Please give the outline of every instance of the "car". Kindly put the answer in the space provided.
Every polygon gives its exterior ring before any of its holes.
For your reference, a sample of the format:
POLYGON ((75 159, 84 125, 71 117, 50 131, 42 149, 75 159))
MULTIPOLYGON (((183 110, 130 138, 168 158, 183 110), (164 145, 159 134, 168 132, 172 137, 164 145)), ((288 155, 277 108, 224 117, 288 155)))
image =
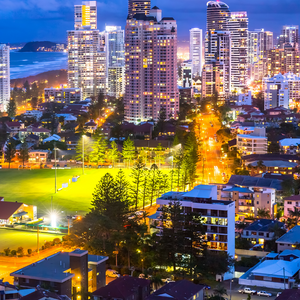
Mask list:
POLYGON ((273 295, 271 293, 264 291, 258 291, 257 294, 259 296, 271 297, 273 295))
POLYGON ((244 294, 252 294, 253 295, 257 293, 256 291, 251 289, 247 287, 243 289, 239 289, 238 292, 244 294))
POLYGON ((283 292, 278 292, 277 295, 278 298, 282 293, 283 292))
POLYGON ((212 288, 210 286, 206 285, 204 285, 204 289, 206 290, 210 290, 212 288))
POLYGON ((2 165, 0 165, 0 169, 2 169, 2 165))
POLYGON ((166 278, 168 279, 161 280, 167 284, 172 282, 176 282, 170 278, 166 278))
POLYGON ((107 270, 106 271, 106 275, 107 277, 116 278, 120 277, 120 275, 117 271, 109 269, 107 270))

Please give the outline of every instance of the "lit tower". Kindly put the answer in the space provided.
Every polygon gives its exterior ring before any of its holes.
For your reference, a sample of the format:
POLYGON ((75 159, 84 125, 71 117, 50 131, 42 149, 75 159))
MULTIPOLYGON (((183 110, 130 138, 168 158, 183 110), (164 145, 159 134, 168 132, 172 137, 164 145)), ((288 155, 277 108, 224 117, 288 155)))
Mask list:
POLYGON ((150 10, 151 4, 151 0, 146 1, 144 0, 129 0, 128 5, 128 19, 132 19, 135 14, 143 14, 148 15, 150 10))
POLYGON ((227 21, 230 16, 229 6, 225 3, 220 1, 209 1, 207 4, 207 31, 227 31, 227 21))
POLYGON ((4 44, 0 44, 0 96, 0 112, 6 110, 10 100, 10 47, 4 44))

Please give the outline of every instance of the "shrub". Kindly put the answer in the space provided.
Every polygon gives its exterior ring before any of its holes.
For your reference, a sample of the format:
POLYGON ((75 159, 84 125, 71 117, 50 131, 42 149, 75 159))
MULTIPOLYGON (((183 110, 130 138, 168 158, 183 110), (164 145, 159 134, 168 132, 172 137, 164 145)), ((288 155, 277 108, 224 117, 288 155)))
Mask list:
POLYGON ((17 251, 16 251, 19 256, 24 256, 24 248, 22 247, 18 247, 17 251))
POLYGON ((44 245, 45 250, 46 249, 51 248, 51 242, 46 242, 44 245))
POLYGON ((15 250, 11 250, 11 254, 12 256, 16 256, 17 255, 17 251, 15 250))
POLYGON ((10 248, 6 248, 5 250, 4 248, 4 252, 6 256, 10 256, 9 255, 11 252, 10 248))
POLYGON ((32 249, 27 249, 27 250, 29 257, 32 253, 32 249))

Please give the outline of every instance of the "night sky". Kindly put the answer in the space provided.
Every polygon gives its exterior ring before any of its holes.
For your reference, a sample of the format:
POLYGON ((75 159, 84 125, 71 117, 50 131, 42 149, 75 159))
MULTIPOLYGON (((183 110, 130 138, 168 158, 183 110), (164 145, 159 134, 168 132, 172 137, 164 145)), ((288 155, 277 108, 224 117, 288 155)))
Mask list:
MULTIPOLYGON (((73 5, 82 3, 77 0, 0 0, 0 42, 13 43, 43 40, 47 40, 55 42, 65 42, 66 38, 66 30, 73 30, 73 5)), ((273 31, 278 34, 282 25, 296 25, 300 24, 300 0, 229 0, 225 1, 230 7, 230 11, 247 11, 249 18, 249 30, 261 28, 273 31)), ((188 30, 193 27, 198 27, 205 30, 206 14, 206 1, 202 0, 152 0, 152 6, 156 5, 163 10, 163 16, 168 16, 173 17, 177 20, 179 37, 182 40, 188 38, 188 30)), ((127 0, 98 0, 98 29, 103 30, 105 25, 118 25, 125 26, 127 14, 127 0)))

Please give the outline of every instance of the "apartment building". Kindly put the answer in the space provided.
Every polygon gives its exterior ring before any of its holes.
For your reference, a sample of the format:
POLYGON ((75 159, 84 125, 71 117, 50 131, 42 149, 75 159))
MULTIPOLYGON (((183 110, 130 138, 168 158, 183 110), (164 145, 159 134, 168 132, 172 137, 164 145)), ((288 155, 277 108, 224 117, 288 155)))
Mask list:
POLYGON ((44 90, 44 94, 45 102, 55 102, 59 103, 70 104, 82 101, 82 96, 81 89, 79 88, 65 88, 62 86, 59 88, 45 88, 44 90))
POLYGON ((300 195, 294 195, 284 198, 284 217, 286 218, 290 218, 292 217, 290 213, 296 209, 300 210, 300 195))
MULTIPOLYGON (((168 204, 173 201, 179 201, 185 210, 199 213, 203 217, 205 229, 205 238, 207 241, 208 249, 212 251, 226 251, 230 255, 234 257, 235 253, 235 209, 234 202, 232 201, 217 200, 217 185, 200 185, 188 192, 168 192, 157 199, 157 202, 161 207, 168 204)), ((223 278, 230 278, 232 275, 228 274, 223 278)))
POLYGON ((266 136, 266 130, 265 128, 261 128, 255 127, 253 133, 252 133, 248 135, 244 135, 238 134, 237 137, 237 148, 241 155, 259 154, 263 154, 267 153, 267 149, 268 139, 266 136))
POLYGON ((10 47, 4 44, 0 44, 0 96, 0 112, 2 111, 6 111, 8 103, 9 103, 10 99, 10 47))

